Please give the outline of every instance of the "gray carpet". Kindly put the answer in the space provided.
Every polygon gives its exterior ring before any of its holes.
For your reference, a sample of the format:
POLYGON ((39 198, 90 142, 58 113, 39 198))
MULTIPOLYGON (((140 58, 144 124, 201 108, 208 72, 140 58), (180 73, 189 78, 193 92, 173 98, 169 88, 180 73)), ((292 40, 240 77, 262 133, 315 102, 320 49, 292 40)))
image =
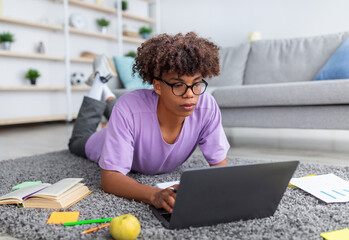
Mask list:
MULTIPOLYGON (((93 193, 65 211, 80 211, 80 219, 89 219, 113 217, 123 214, 130 213, 134 215, 140 220, 142 228, 139 238, 144 239, 322 239, 319 234, 323 232, 332 231, 349 227, 349 203, 339 204, 326 204, 298 189, 292 189, 288 188, 274 216, 268 218, 234 222, 207 227, 193 228, 181 230, 166 230, 152 214, 145 204, 120 198, 103 192, 100 188, 100 170, 96 164, 75 156, 66 151, 60 151, 46 154, 4 161, 0 162, 1 181, 0 190, 0 196, 6 193, 15 185, 24 181, 40 181, 52 183, 67 177, 82 177, 93 193)), ((45 224, 52 210, 40 209, 25 209, 12 205, 2 205, 0 209, 0 233, 7 233, 12 236, 21 239, 111 239, 108 228, 89 234, 81 236, 80 232, 94 225, 89 225, 70 227, 65 227, 45 224)), ((131 177, 142 183, 151 185, 157 182, 170 181, 179 179, 180 173, 186 168, 206 166, 201 154, 194 154, 185 164, 173 173, 154 176, 148 176, 137 174, 130 174, 131 177)), ((311 174, 318 174, 333 173, 348 180, 349 167, 342 167, 311 164, 300 164, 296 172, 295 177, 311 174)), ((255 160, 228 158, 229 165, 234 165, 254 163, 255 160)))

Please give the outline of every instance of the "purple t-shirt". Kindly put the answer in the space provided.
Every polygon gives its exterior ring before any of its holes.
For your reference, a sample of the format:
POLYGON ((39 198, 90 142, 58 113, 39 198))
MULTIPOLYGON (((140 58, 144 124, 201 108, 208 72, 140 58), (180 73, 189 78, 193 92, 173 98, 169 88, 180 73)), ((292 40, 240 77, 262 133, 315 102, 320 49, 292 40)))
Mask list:
POLYGON ((106 170, 114 170, 126 175, 128 172, 133 171, 145 174, 156 174, 172 172, 185 161, 189 158, 198 144, 206 160, 210 164, 215 164, 220 162, 226 158, 227 152, 230 146, 228 142, 221 123, 221 116, 220 111, 213 97, 207 92, 200 96, 194 112, 190 116, 186 117, 179 135, 173 144, 169 144, 165 142, 162 136, 159 123, 157 116, 157 105, 159 96, 152 90, 143 89, 133 91, 122 96, 115 105, 108 123, 105 128, 93 134, 88 140, 85 147, 86 153, 88 158, 93 161, 98 162, 100 167, 106 170))

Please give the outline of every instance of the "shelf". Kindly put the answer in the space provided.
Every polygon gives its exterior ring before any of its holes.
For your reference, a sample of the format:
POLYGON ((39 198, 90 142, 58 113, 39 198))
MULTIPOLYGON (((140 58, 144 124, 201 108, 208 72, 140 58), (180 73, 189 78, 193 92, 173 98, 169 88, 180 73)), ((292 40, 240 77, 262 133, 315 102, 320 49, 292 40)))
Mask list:
MULTIPOLYGON (((67 116, 66 114, 63 114, 59 115, 55 115, 36 117, 24 118, 10 119, 0 120, 0 126, 3 125, 23 124, 32 123, 42 122, 59 121, 66 121, 68 117, 67 116)), ((71 118, 76 119, 77 115, 78 114, 73 114, 71 118)))
POLYGON ((53 86, 37 86, 26 85, 22 86, 0 86, 0 91, 61 91, 65 90, 65 87, 53 86))
POLYGON ((122 14, 123 17, 126 18, 134 20, 143 22, 148 23, 150 23, 151 24, 156 22, 156 20, 152 18, 140 17, 136 15, 131 14, 123 11, 122 14))
MULTIPOLYGON (((102 6, 96 5, 98 4, 89 3, 77 0, 70 0, 67 2, 71 5, 79 7, 102 12, 112 14, 117 14, 117 9, 109 7, 102 6)), ((128 13, 124 11, 122 13, 123 18, 124 17, 130 19, 148 23, 154 23, 157 21, 156 20, 152 18, 140 17, 136 15, 128 13)))
POLYGON ((19 25, 26 26, 43 29, 47 30, 58 31, 62 31, 63 29, 63 27, 58 25, 48 24, 40 23, 32 21, 23 20, 12 18, 1 16, 0 17, 0 22, 2 22, 14 24, 19 25))
POLYGON ((93 60, 95 59, 91 58, 76 57, 72 57, 71 60, 71 62, 82 63, 93 63, 93 60))
POLYGON ((111 40, 116 40, 119 38, 115 35, 109 34, 104 34, 97 32, 90 31, 78 29, 70 27, 69 29, 70 33, 86 36, 90 37, 94 37, 99 38, 111 40))
POLYGON ((79 7, 89 9, 106 13, 112 14, 116 14, 117 10, 113 8, 108 7, 100 6, 96 4, 85 2, 84 2, 80 0, 69 0, 68 3, 70 5, 79 7))
MULTIPOLYGON (((63 86, 36 86, 28 85, 25 85, 21 86, 0 86, 0 91, 64 91, 67 89, 63 86)), ((86 86, 82 85, 84 86, 71 86, 72 91, 86 91, 90 89, 90 87, 88 86, 86 86)))
POLYGON ((82 85, 80 86, 71 86, 72 91, 86 91, 90 90, 91 87, 86 85, 82 85))
MULTIPOLYGON (((59 31, 63 32, 63 27, 58 25, 43 24, 41 23, 30 21, 17 19, 4 17, 0 16, 0 22, 5 22, 18 25, 26 26, 48 30, 59 31)), ((70 33, 82 35, 91 37, 95 37, 112 40, 117 40, 117 36, 116 35, 104 34, 97 32, 88 31, 74 28, 70 27, 69 29, 70 33)))
POLYGON ((55 61, 62 61, 65 59, 62 57, 56 56, 43 54, 33 53, 22 53, 10 51, 2 50, 0 50, 0 56, 7 57, 23 58, 32 59, 46 60, 55 61))
MULTIPOLYGON (((65 60, 64 57, 50 55, 34 53, 22 53, 10 51, 0 50, 0 56, 5 57, 22 58, 31 59, 44 60, 55 61, 59 61, 63 62, 65 60)), ((71 60, 71 62, 82 63, 93 63, 93 59, 89 58, 76 57, 72 57, 71 60)))
MULTIPOLYGON (((5 22, 14 24, 18 25, 27 26, 49 30, 58 31, 63 31, 63 27, 56 25, 44 24, 31 21, 26 21, 18 19, 1 17, 0 15, 0 22, 5 22)), ((69 29, 70 33, 84 36, 104 39, 111 40, 118 40, 118 36, 111 34, 103 34, 99 32, 89 31, 70 27, 69 29)), ((36 55, 30 54, 22 54, 19 57, 16 53, 14 57, 30 58, 41 59, 47 60, 60 61, 59 57, 43 55, 44 54, 34 54, 36 55)), ((127 42, 132 43, 140 44, 144 42, 144 40, 139 38, 135 38, 123 36, 123 41, 127 42)), ((76 60, 74 57, 74 62, 90 63, 90 60, 80 59, 76 60)), ((6 56, 10 57, 14 54, 5 54, 1 53, 0 56, 6 56)))
POLYGON ((132 43, 141 44, 144 42, 145 42, 145 40, 140 38, 135 38, 131 37, 123 36, 123 41, 126 42, 132 43))

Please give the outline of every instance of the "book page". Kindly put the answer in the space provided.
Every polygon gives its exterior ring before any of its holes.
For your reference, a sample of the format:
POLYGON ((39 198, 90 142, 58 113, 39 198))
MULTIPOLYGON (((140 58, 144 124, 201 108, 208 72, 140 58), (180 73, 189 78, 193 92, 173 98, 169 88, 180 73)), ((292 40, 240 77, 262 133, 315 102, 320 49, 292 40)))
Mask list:
POLYGON ((34 197, 46 196, 50 196, 57 197, 72 187, 84 179, 82 178, 66 178, 61 180, 47 188, 43 190, 36 194, 32 195, 34 197))
POLYGON ((22 202, 22 198, 42 189, 47 187, 51 185, 52 184, 44 183, 43 184, 39 184, 25 187, 22 188, 9 193, 0 197, 0 204, 5 203, 9 203, 8 199, 9 200, 12 199, 13 201, 11 202, 16 203, 20 203, 22 202))
POLYGON ((59 196, 55 198, 55 199, 59 200, 66 197, 66 196, 74 194, 77 192, 78 192, 78 190, 84 187, 86 187, 85 185, 81 183, 78 183, 72 187, 59 196))

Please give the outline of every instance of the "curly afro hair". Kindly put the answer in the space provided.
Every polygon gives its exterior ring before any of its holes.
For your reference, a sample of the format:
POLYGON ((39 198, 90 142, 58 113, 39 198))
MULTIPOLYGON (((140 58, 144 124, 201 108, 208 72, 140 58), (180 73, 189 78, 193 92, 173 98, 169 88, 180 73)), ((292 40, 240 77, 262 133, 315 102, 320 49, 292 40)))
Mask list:
POLYGON ((143 79, 143 81, 152 84, 154 78, 161 78, 163 74, 170 73, 176 73, 180 76, 186 75, 191 77, 197 73, 201 73, 204 78, 208 77, 208 78, 219 75, 220 70, 219 63, 219 57, 218 53, 219 47, 205 38, 198 37, 194 32, 190 32, 184 35, 180 33, 175 35, 163 34, 158 35, 144 42, 137 50, 137 55, 135 58, 135 63, 133 66, 133 73, 138 72, 143 79))

